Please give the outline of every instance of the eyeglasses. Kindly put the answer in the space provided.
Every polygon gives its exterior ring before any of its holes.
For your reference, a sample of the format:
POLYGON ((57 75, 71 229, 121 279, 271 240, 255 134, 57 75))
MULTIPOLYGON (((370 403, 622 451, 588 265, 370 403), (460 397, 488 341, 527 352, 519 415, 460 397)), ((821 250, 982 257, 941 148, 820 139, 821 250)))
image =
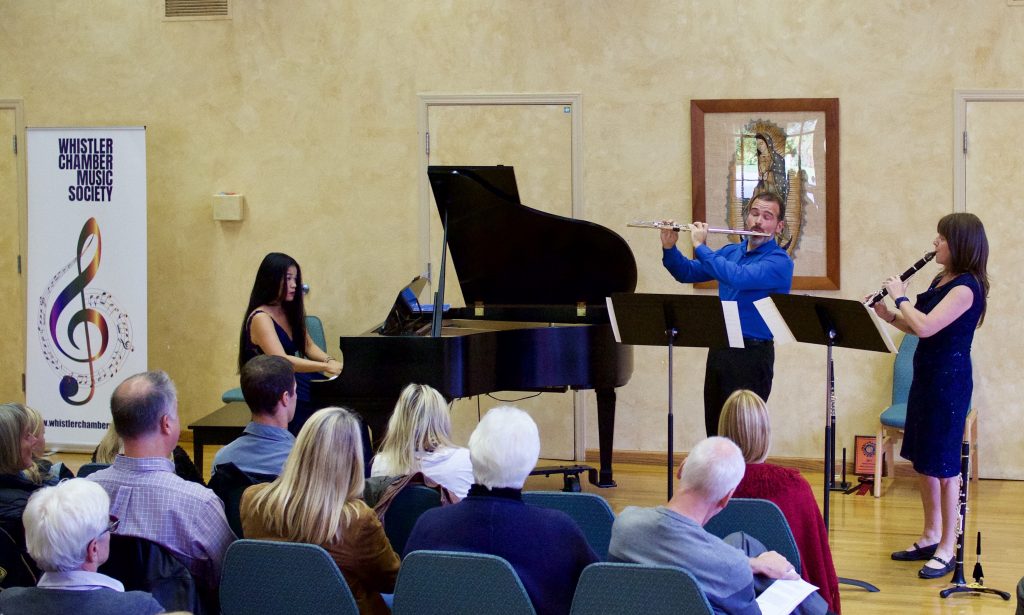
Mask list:
POLYGON ((97 540, 107 533, 114 533, 118 529, 120 521, 119 518, 113 515, 109 515, 108 518, 109 518, 107 527, 98 535, 96 537, 97 540))

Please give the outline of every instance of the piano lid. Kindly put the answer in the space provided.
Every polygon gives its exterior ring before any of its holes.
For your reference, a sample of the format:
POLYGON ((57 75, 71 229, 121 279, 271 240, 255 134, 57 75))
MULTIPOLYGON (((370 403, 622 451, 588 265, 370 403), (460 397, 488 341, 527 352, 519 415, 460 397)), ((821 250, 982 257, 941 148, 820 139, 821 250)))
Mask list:
POLYGON ((513 167, 430 166, 428 175, 442 222, 448 216, 448 246, 467 306, 481 301, 486 305, 571 305, 580 302, 603 305, 606 297, 617 292, 634 292, 637 280, 636 261, 624 238, 607 228, 584 220, 576 220, 536 210, 519 203, 513 167))

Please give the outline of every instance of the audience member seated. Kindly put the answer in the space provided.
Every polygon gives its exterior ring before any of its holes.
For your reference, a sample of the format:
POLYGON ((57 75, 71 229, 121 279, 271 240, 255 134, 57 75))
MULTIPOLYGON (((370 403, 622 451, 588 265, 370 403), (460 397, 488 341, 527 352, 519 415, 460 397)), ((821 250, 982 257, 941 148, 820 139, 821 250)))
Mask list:
POLYGON ((400 561, 390 544, 376 515, 361 499, 364 483, 364 472, 360 421, 354 414, 342 408, 326 408, 313 414, 302 427, 281 475, 274 482, 251 486, 242 494, 241 519, 245 538, 315 544, 324 548, 332 557, 345 578, 362 613, 390 613, 380 593, 393 593, 400 561))
POLYGON ((568 613, 579 576, 586 566, 599 560, 576 523, 563 512, 531 506, 522 501, 522 488, 539 457, 540 444, 537 426, 527 413, 514 407, 497 407, 488 412, 471 435, 469 445, 475 481, 466 499, 455 505, 429 510, 419 518, 406 544, 405 553, 420 550, 447 550, 492 554, 507 560, 517 572, 539 615, 568 613))
POLYGON ((295 413, 297 399, 294 371, 290 363, 282 357, 271 355, 258 355, 246 363, 241 370, 240 380, 243 396, 252 414, 251 419, 241 436, 218 451, 214 459, 214 474, 220 464, 234 463, 236 467, 247 474, 277 476, 281 474, 285 462, 295 442, 295 437, 286 429, 295 413))
MULTIPOLYGON (((111 423, 97 447, 93 452, 91 460, 94 463, 112 464, 117 455, 123 453, 124 448, 121 439, 116 432, 115 425, 111 423)), ((176 445, 169 458, 173 462, 175 474, 184 480, 197 483, 206 486, 201 474, 188 454, 181 446, 176 445)))
POLYGON ((170 457, 180 435, 176 390, 166 373, 158 371, 132 375, 116 388, 110 401, 114 426, 123 443, 124 453, 116 456, 111 467, 92 474, 86 479, 100 483, 111 499, 111 513, 120 519, 119 534, 144 538, 163 546, 189 568, 201 593, 208 597, 216 597, 224 554, 235 538, 226 519, 221 500, 211 490, 176 476, 170 457))
POLYGON ((0 593, 0 612, 23 615, 47 615, 55 613, 86 613, 90 615, 146 615, 164 612, 162 607, 148 592, 126 592, 119 581, 97 572, 97 568, 107 559, 110 545, 110 533, 117 523, 109 514, 109 498, 101 487, 84 479, 70 479, 56 486, 42 488, 31 496, 23 515, 29 552, 44 572, 37 587, 10 588, 0 593))
POLYGON ((400 476, 419 472, 449 490, 459 498, 465 498, 473 481, 472 466, 468 449, 456 446, 451 439, 451 420, 447 403, 439 392, 427 385, 410 384, 403 391, 390 418, 386 435, 372 463, 371 476, 400 476))
POLYGON ((33 465, 25 470, 25 476, 35 483, 42 485, 55 485, 61 478, 73 478, 73 474, 61 464, 62 475, 58 476, 55 472, 54 464, 49 460, 44 458, 46 445, 45 438, 45 425, 42 415, 31 406, 23 406, 29 419, 30 430, 35 439, 35 443, 32 449, 33 465))
MULTIPOLYGON (((758 541, 740 532, 728 536, 724 541, 705 531, 702 527, 727 505, 744 473, 744 463, 741 451, 732 441, 722 437, 712 437, 699 442, 689 454, 680 469, 678 489, 666 505, 653 508, 628 507, 614 520, 608 560, 653 565, 671 565, 683 567, 694 576, 716 613, 760 613, 755 597, 777 579, 799 579, 793 565, 778 553, 766 550, 758 541)), ((811 593, 794 612, 805 614, 827 612, 827 605, 818 593, 811 593)))
POLYGON ((801 572, 804 579, 817 587, 833 612, 840 613, 840 597, 837 577, 828 541, 828 533, 810 486, 806 479, 796 470, 765 463, 771 444, 771 430, 768 410, 765 403, 754 391, 737 389, 726 401, 723 407, 718 429, 719 434, 730 439, 738 445, 746 462, 745 474, 732 497, 768 499, 781 509, 795 537, 801 560, 801 572))
POLYGON ((26 477, 25 471, 33 466, 33 448, 37 441, 32 432, 30 416, 25 406, 18 403, 0 404, 0 528, 8 535, 20 552, 17 556, 10 556, 10 564, 24 563, 24 566, 18 566, 17 573, 12 579, 6 575, 0 581, 0 587, 30 583, 38 571, 25 551, 25 540, 22 515, 30 495, 42 486, 26 477))
POLYGON ((1022 577, 1018 583, 1016 592, 1017 600, 1016 615, 1024 615, 1024 577, 1022 577))

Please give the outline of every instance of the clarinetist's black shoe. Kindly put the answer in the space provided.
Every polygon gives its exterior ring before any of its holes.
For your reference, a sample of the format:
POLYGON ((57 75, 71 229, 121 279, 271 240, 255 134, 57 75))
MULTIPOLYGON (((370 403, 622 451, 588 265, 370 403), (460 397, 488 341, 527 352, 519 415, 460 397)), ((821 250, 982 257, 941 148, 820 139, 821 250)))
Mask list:
POLYGON ((891 554, 891 559, 898 561, 914 561, 927 560, 931 559, 935 552, 938 543, 922 547, 915 542, 912 550, 906 550, 896 551, 891 554))
POLYGON ((932 557, 933 560, 943 564, 943 568, 933 568, 926 565, 921 568, 918 573, 918 577, 925 579, 933 579, 942 577, 952 572, 955 566, 955 557, 951 557, 949 561, 943 559, 938 557, 932 557))

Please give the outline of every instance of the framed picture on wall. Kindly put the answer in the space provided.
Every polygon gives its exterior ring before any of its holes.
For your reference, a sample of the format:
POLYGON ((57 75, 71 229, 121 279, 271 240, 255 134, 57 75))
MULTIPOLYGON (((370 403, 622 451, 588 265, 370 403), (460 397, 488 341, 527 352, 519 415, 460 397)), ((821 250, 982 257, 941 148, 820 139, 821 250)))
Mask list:
MULTIPOLYGON (((839 241, 839 102, 837 98, 820 99, 739 99, 691 101, 692 220, 743 229, 749 199, 757 191, 769 190, 777 193, 786 204, 786 223, 776 239, 795 261, 793 290, 835 290, 840 288, 839 241)), ((718 249, 727 241, 739 241, 741 237, 718 235, 709 238, 709 246, 718 249)), ((710 282, 698 286, 706 288, 714 287, 717 283, 710 282)))

